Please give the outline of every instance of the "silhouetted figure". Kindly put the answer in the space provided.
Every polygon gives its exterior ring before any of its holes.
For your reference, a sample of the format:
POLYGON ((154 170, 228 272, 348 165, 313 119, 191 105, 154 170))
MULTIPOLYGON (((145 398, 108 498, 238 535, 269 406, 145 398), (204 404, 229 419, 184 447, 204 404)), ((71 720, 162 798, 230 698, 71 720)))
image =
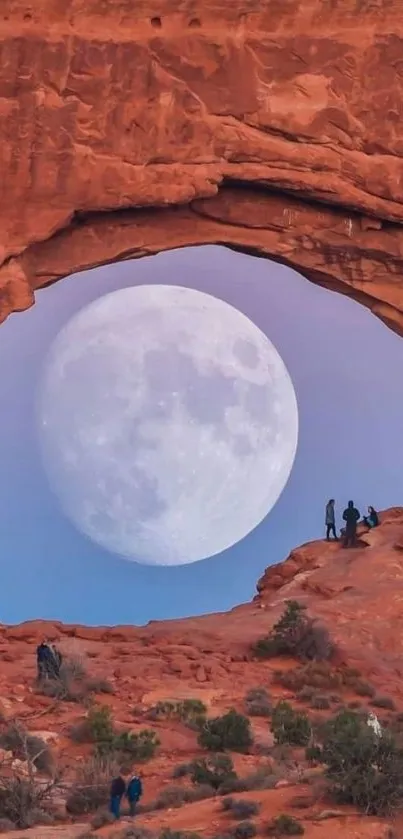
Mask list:
POLYGON ((62 655, 54 643, 49 645, 52 655, 52 659, 50 663, 51 669, 51 675, 55 678, 60 678, 60 670, 62 662, 62 655))
POLYGON ((38 680, 43 680, 51 677, 53 666, 53 655, 49 645, 46 640, 43 640, 37 648, 37 660, 38 680))
POLYGON ((137 804, 142 795, 142 783, 140 777, 136 775, 133 775, 128 784, 126 793, 129 803, 130 812, 130 816, 134 816, 135 814, 137 804))
POLYGON ((122 798, 125 793, 126 789, 126 785, 123 778, 120 774, 118 777, 114 778, 111 784, 110 795, 110 811, 116 819, 120 819, 120 810, 122 798))
POLYGON ((368 516, 363 517, 363 521, 370 529, 379 526, 379 518, 377 513, 373 506, 368 506, 368 516))
POLYGON ((358 509, 354 506, 354 502, 350 500, 348 503, 348 507, 343 511, 343 519, 346 523, 343 546, 346 548, 350 546, 354 547, 356 543, 356 535, 357 525, 360 515, 358 509))
POLYGON ((335 527, 335 511, 334 507, 335 501, 334 499, 330 499, 327 504, 325 513, 326 535, 326 540, 330 542, 330 534, 332 533, 335 540, 338 540, 335 527))

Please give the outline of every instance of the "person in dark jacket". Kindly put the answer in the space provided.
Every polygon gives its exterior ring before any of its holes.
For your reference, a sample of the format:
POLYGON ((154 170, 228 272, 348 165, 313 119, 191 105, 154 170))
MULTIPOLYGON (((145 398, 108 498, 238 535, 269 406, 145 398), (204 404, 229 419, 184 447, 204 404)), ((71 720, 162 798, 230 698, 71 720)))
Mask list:
POLYGON ((52 666, 52 653, 48 643, 45 638, 38 646, 36 652, 37 656, 37 660, 38 680, 40 681, 49 678, 51 672, 52 666))
POLYGON ((379 518, 377 513, 373 506, 368 506, 368 516, 363 517, 363 521, 370 529, 379 526, 379 518))
POLYGON ((58 649, 55 644, 49 644, 52 656, 51 667, 51 675, 56 679, 60 677, 60 670, 62 662, 62 655, 58 649))
POLYGON ((335 526, 335 511, 334 507, 335 501, 334 499, 330 499, 326 506, 325 514, 326 536, 326 540, 330 542, 330 534, 332 533, 334 540, 338 541, 335 526))
POLYGON ((345 548, 350 547, 348 546, 354 547, 356 543, 356 535, 357 525, 360 515, 358 510, 354 505, 354 503, 351 499, 348 503, 348 507, 343 511, 343 519, 346 523, 343 546, 345 548))
POLYGON ((142 795, 142 783, 140 777, 136 775, 133 775, 130 780, 128 784, 126 794, 128 799, 130 811, 130 816, 135 816, 136 806, 142 795))
POLYGON ((120 819, 120 812, 121 802, 126 790, 126 784, 124 779, 121 774, 112 780, 110 792, 110 811, 116 819, 120 819))

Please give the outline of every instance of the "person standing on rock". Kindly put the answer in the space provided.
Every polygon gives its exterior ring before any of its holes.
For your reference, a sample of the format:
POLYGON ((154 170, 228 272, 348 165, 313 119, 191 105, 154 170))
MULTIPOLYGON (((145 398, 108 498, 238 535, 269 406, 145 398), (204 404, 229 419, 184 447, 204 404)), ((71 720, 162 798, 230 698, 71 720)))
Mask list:
POLYGON ((326 536, 326 540, 330 542, 330 534, 333 534, 334 540, 338 541, 335 526, 335 508, 334 510, 335 500, 330 498, 326 506, 325 514, 326 536))
POLYGON ((128 784, 126 794, 128 799, 130 811, 130 816, 134 816, 136 809, 138 803, 142 795, 142 783, 140 777, 134 774, 131 778, 128 784))
POLYGON ((354 505, 354 503, 351 499, 348 503, 348 507, 343 511, 343 519, 346 523, 343 546, 344 548, 353 547, 356 545, 356 535, 357 525, 360 515, 358 510, 354 505))
POLYGON ((42 681, 50 677, 52 668, 53 655, 48 642, 45 638, 38 646, 36 651, 37 655, 37 659, 38 681, 42 681))
POLYGON ((120 817, 121 802, 126 790, 126 784, 124 779, 121 774, 113 779, 111 784, 110 795, 110 811, 117 821, 120 817))

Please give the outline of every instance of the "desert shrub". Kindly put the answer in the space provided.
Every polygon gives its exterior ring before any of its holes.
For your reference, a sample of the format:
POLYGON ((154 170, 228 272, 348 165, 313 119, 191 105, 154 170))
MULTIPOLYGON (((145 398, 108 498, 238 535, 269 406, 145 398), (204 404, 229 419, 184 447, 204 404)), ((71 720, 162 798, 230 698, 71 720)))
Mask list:
POLYGON ((268 636, 256 642, 253 646, 253 653, 260 658, 270 658, 275 656, 288 655, 295 656, 303 660, 328 660, 334 651, 327 629, 306 615, 306 607, 294 600, 286 601, 285 611, 268 636))
POLYGON ((107 679, 103 678, 89 678, 86 683, 86 686, 89 693, 114 694, 115 691, 113 686, 107 679))
POLYGON ((88 693, 85 682, 86 678, 86 671, 83 657, 76 655, 64 656, 64 658, 57 678, 41 680, 38 684, 38 690, 44 695, 61 700, 77 702, 82 701, 88 693))
POLYGON ((383 696, 375 696, 370 703, 372 706, 387 710, 393 711, 397 709, 396 708, 394 701, 391 697, 383 696))
POLYGON ((274 772, 272 766, 260 766, 257 770, 241 778, 236 777, 232 779, 223 782, 217 791, 220 796, 227 795, 234 793, 241 793, 256 790, 273 789, 276 784, 281 777, 278 773, 274 772))
POLYGON ((190 774, 192 767, 192 763, 183 763, 174 767, 172 774, 172 779, 177 779, 182 778, 190 774))
POLYGON ((115 819, 113 815, 109 811, 105 809, 101 809, 92 816, 91 821, 91 825, 94 830, 99 829, 109 824, 114 823, 115 819))
POLYGON ((155 732, 149 729, 142 729, 136 733, 125 731, 115 735, 112 745, 114 751, 121 753, 124 758, 129 758, 134 761, 145 761, 151 759, 154 755, 160 743, 159 739, 155 732))
POLYGON ((11 723, 0 735, 0 746, 4 749, 12 752, 15 757, 21 760, 30 761, 38 771, 50 775, 54 774, 55 764, 53 753, 44 740, 38 736, 29 734, 23 727, 15 723, 11 723))
POLYGON ((201 784, 191 788, 173 785, 167 787, 161 791, 151 808, 157 810, 181 807, 186 803, 190 803, 210 798, 215 795, 215 791, 213 787, 206 784, 201 784))
POLYGON ((40 821, 45 821, 46 817, 44 808, 49 801, 53 787, 53 783, 45 786, 38 785, 33 776, 21 777, 17 776, 11 777, 6 775, 0 778, 0 818, 10 820, 14 826, 23 829, 35 826, 40 821))
MULTIPOLYGON (((300 692, 305 689, 316 689, 323 690, 338 689, 343 686, 343 675, 340 671, 334 670, 328 662, 310 662, 302 666, 283 672, 276 673, 276 680, 285 688, 296 693, 300 692)), ((307 693, 305 698, 310 698, 307 693)))
POLYGON ((313 698, 315 694, 315 688, 307 685, 304 685, 301 689, 296 691, 296 700, 303 702, 310 702, 313 698))
POLYGON ((354 685, 354 690, 356 694, 363 697, 367 697, 372 698, 375 694, 375 688, 369 683, 358 678, 354 685))
POLYGON ((309 762, 320 762, 322 757, 322 752, 320 746, 316 745, 311 745, 306 747, 305 754, 306 760, 309 762))
POLYGON ((164 828, 159 835, 159 839, 202 839, 199 833, 188 831, 180 831, 172 830, 169 828, 164 828))
POLYGON ((148 829, 140 825, 134 825, 129 827, 125 828, 116 835, 115 834, 115 839, 154 839, 154 834, 148 829))
POLYGON ((289 744, 295 746, 302 746, 307 745, 311 736, 311 727, 309 719, 306 714, 295 711, 290 704, 282 700, 274 707, 272 715, 271 727, 276 743, 281 744, 289 744))
POLYGON ((236 800, 230 797, 227 797, 222 802, 222 809, 225 811, 230 813, 235 819, 245 820, 250 818, 250 817, 258 814, 260 810, 260 806, 256 801, 236 800))
POLYGON ((15 825, 10 819, 6 818, 0 818, 0 833, 7 832, 11 831, 15 829, 15 825))
POLYGON ((158 702, 148 715, 150 719, 176 719, 192 727, 199 728, 205 720, 207 709, 205 705, 201 700, 189 698, 182 701, 164 701, 158 702))
POLYGON ((232 759, 227 754, 217 754, 210 757, 193 761, 190 765, 190 771, 191 779, 194 784, 207 784, 217 790, 225 783, 237 778, 232 759))
POLYGON ((323 761, 326 765, 326 775, 330 782, 330 790, 338 802, 356 805, 368 814, 384 815, 403 802, 403 749, 398 747, 394 739, 387 731, 379 738, 367 724, 366 720, 359 715, 348 711, 342 711, 324 725, 321 732, 323 761))
POLYGON ((330 702, 327 696, 319 694, 312 696, 311 703, 311 708, 315 710, 325 710, 330 708, 330 702))
POLYGON ((107 758, 97 756, 90 759, 79 768, 75 782, 72 786, 66 802, 66 811, 72 815, 81 815, 93 812, 104 806, 108 798, 111 779, 119 773, 120 766, 113 761, 107 758))
POLYGON ((295 818, 286 814, 282 814, 272 820, 268 826, 266 832, 268 836, 280 837, 285 836, 292 836, 303 835, 305 832, 303 825, 295 818))
POLYGON ((272 705, 267 691, 263 688, 253 688, 247 692, 244 700, 246 713, 250 716, 270 717, 272 705))
POLYGON ((155 733, 148 729, 143 729, 136 733, 126 731, 120 732, 115 731, 110 709, 106 706, 95 706, 90 709, 86 718, 80 723, 70 729, 70 737, 76 742, 83 743, 87 742, 95 744, 95 754, 102 755, 115 754, 118 759, 119 753, 123 757, 138 761, 144 761, 152 758, 159 744, 159 740, 155 733))
POLYGON ((250 821, 241 821, 238 825, 230 830, 230 834, 233 839, 253 839, 257 834, 257 829, 254 823, 250 821))
POLYGON ((229 750, 237 752, 247 753, 253 741, 251 731, 250 722, 248 718, 232 709, 224 715, 212 719, 206 720, 199 734, 198 741, 200 746, 212 751, 222 751, 229 750))
POLYGON ((125 828, 116 835, 114 839, 154 839, 154 834, 148 829, 140 825, 135 825, 125 828))

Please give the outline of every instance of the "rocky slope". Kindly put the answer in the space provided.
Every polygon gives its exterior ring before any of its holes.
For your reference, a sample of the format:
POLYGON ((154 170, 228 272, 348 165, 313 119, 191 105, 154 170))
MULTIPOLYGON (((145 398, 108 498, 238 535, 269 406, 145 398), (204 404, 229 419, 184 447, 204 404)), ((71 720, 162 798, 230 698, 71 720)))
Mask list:
POLYGON ((403 334, 403 297, 401 281, 403 249, 401 186, 403 171, 400 117, 402 110, 401 66, 403 23, 393 3, 376 0, 273 0, 263 4, 255 0, 138 0, 135 13, 129 0, 47 0, 2 0, 0 14, 0 135, 3 165, 0 186, 0 319, 31 305, 37 288, 86 267, 184 245, 218 243, 285 262, 316 282, 354 297, 403 334))
MULTIPOLYGON (((372 687, 375 695, 387 696, 395 711, 384 709, 378 711, 386 720, 403 711, 402 663, 403 581, 403 507, 384 511, 379 529, 362 536, 358 549, 344 550, 337 544, 316 541, 295 549, 284 563, 268 569, 258 583, 258 592, 253 602, 239 606, 228 613, 133 627, 93 628, 38 621, 0 628, 0 707, 3 732, 13 720, 48 742, 69 784, 77 768, 88 754, 89 746, 71 741, 70 727, 84 719, 87 710, 83 704, 57 700, 41 695, 35 688, 35 647, 43 635, 55 640, 66 655, 79 657, 92 680, 107 680, 114 692, 96 695, 97 702, 110 706, 116 727, 136 731, 146 727, 155 730, 161 743, 156 755, 141 767, 145 787, 144 804, 150 804, 166 787, 187 782, 172 779, 175 767, 203 754, 194 730, 178 720, 150 719, 150 711, 158 701, 202 700, 213 717, 233 707, 245 713, 245 693, 263 685, 273 702, 286 697, 301 708, 309 709, 309 701, 295 701, 295 690, 284 687, 284 673, 294 669, 298 663, 287 659, 257 660, 251 653, 251 643, 265 636, 283 610, 285 599, 297 599, 327 626, 338 648, 332 664, 333 671, 354 667, 372 687)), ((267 718, 251 716, 255 744, 250 754, 233 756, 236 769, 241 777, 269 764, 279 773, 275 788, 245 792, 240 797, 260 802, 261 811, 255 820, 260 833, 271 818, 285 811, 297 816, 304 826, 307 839, 333 838, 341 833, 353 839, 385 839, 390 822, 374 817, 365 817, 346 808, 337 809, 315 789, 321 769, 307 767, 300 752, 284 755, 275 752, 267 718)), ((208 799, 176 808, 141 813, 137 821, 155 831, 167 826, 179 830, 192 830, 212 837, 227 832, 230 823, 228 815, 222 812, 220 799, 208 799)), ((28 837, 66 839, 84 834, 87 818, 70 819, 64 815, 64 824, 33 828, 20 834, 28 837)), ((337 689, 342 704, 361 702, 365 707, 374 700, 358 695, 353 684, 337 689)), ((115 835, 117 828, 105 827, 93 835, 115 835)))

